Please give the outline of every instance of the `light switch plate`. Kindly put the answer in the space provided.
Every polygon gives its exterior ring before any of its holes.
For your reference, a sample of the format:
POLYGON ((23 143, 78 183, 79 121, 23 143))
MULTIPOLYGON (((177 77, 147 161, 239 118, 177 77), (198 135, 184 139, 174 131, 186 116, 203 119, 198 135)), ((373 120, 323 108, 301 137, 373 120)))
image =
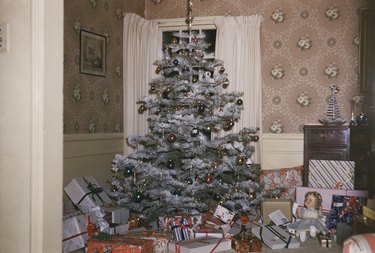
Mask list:
POLYGON ((0 26, 0 52, 9 52, 9 23, 1 23, 0 26))

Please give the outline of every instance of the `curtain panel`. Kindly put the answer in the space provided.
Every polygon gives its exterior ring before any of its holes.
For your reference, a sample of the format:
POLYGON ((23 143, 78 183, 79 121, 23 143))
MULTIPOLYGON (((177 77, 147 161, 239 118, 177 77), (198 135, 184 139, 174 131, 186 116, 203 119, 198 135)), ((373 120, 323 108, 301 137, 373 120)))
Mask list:
MULTIPOLYGON (((226 17, 220 17, 213 20, 217 28, 215 58, 223 60, 230 84, 227 89, 230 91, 243 91, 244 110, 239 121, 232 130, 237 132, 244 127, 260 127, 259 136, 262 136, 262 106, 261 79, 261 58, 260 35, 260 27, 262 20, 262 16, 258 15, 250 16, 226 17)), ((261 160, 261 138, 255 145, 255 152, 252 160, 259 163, 261 160)))
POLYGON ((157 22, 151 20, 147 20, 133 13, 127 13, 124 18, 123 33, 123 53, 124 57, 123 62, 123 96, 124 120, 123 124, 124 132, 124 154, 126 155, 132 152, 132 148, 128 146, 126 141, 129 136, 138 135, 144 135, 148 132, 147 119, 147 113, 139 114, 137 101, 148 95, 148 84, 155 75, 153 63, 157 58, 158 52, 158 44, 155 40, 158 33, 158 26, 157 22))

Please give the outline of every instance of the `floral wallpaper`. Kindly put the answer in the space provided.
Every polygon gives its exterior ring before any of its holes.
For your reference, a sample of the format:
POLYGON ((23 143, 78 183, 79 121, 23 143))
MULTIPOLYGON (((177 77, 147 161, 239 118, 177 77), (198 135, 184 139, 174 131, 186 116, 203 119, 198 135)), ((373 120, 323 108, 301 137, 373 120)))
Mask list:
POLYGON ((66 0, 64 3, 64 134, 81 133, 114 133, 123 131, 123 91, 122 87, 123 83, 122 69, 123 17, 125 12, 134 12, 143 17, 145 7, 144 1, 134 0, 66 0), (80 73, 80 29, 89 31, 106 37, 106 73, 105 77, 84 74, 80 73))
MULTIPOLYGON (((357 92, 358 82, 359 8, 367 6, 369 0, 205 0, 193 0, 193 16, 215 16, 230 15, 234 16, 260 14, 264 19, 261 28, 263 115, 263 133, 301 133, 304 124, 318 124, 318 119, 324 118, 328 108, 328 99, 330 95, 330 85, 335 84, 340 89, 337 95, 341 116, 350 121, 350 100, 357 92)), ((123 131, 122 120, 123 102, 122 89, 122 18, 125 12, 133 12, 148 19, 171 18, 185 18, 187 11, 187 0, 67 0, 65 4, 64 51, 64 133, 110 133, 123 131), (107 69, 105 77, 87 75, 79 73, 79 32, 80 28, 107 36, 107 69)))

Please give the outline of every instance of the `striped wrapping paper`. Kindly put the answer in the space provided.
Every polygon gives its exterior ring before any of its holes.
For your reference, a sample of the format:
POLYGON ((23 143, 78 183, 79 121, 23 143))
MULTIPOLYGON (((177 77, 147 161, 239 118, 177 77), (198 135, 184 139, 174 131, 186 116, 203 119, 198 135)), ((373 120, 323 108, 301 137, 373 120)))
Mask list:
POLYGON ((309 187, 320 188, 342 189, 353 190, 354 188, 354 168, 355 166, 354 161, 323 160, 309 160, 309 166, 308 185, 309 187))

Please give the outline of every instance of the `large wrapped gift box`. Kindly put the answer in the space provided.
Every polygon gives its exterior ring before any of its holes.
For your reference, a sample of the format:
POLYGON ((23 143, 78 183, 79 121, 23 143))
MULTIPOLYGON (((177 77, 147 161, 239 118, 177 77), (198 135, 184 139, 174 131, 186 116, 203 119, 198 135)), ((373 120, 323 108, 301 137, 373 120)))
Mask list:
POLYGON ((105 232, 111 234, 124 234, 129 230, 129 226, 128 222, 129 218, 129 210, 123 207, 118 206, 112 207, 101 207, 97 206, 91 209, 91 210, 95 212, 97 219, 99 225, 102 232, 105 232))
POLYGON ((262 200, 261 205, 261 211, 264 225, 265 224, 270 224, 271 219, 269 215, 279 210, 284 215, 286 219, 283 223, 287 223, 292 221, 292 204, 291 200, 285 199, 277 199, 267 198, 262 200))
POLYGON ((75 205, 77 205, 82 212, 85 213, 91 212, 93 207, 100 206, 107 204, 111 204, 112 202, 111 200, 93 176, 85 176, 83 177, 79 177, 75 178, 66 186, 64 188, 65 193, 66 193, 75 205))
POLYGON ((322 188, 342 189, 353 190, 354 188, 354 167, 355 165, 353 161, 322 160, 309 160, 309 166, 308 185, 309 187, 322 188))
POLYGON ((89 238, 91 236, 98 231, 96 224, 96 217, 93 213, 89 214, 83 214, 79 211, 77 212, 68 214, 64 216, 63 221, 63 252, 65 253, 74 251, 79 249, 84 248, 86 242, 89 238))
POLYGON ((177 242, 170 242, 169 245, 169 252, 182 253, 210 253, 223 251, 232 249, 231 248, 231 240, 228 240, 223 238, 219 238, 209 236, 205 237, 198 238, 185 240, 177 242))
POLYGON ((232 240, 231 245, 232 243, 232 249, 236 251, 237 253, 258 252, 262 252, 262 241, 251 233, 249 232, 243 232, 232 236, 232 240))
POLYGON ((105 253, 109 252, 114 253, 148 253, 153 252, 153 240, 134 238, 127 237, 126 235, 113 235, 105 234, 101 233, 100 235, 90 238, 87 242, 86 253, 105 253))
POLYGON ((349 224, 354 223, 354 219, 362 214, 363 207, 366 203, 367 197, 360 197, 341 195, 332 195, 332 206, 327 223, 327 227, 331 229, 332 228, 336 228, 337 223, 342 223, 349 224))
POLYGON ((298 203, 298 205, 303 206, 304 204, 305 195, 306 193, 311 191, 315 191, 321 194, 322 198, 322 208, 325 213, 330 211, 331 210, 332 200, 332 196, 335 195, 353 196, 360 197, 368 197, 368 191, 358 190, 354 190, 332 189, 318 188, 306 187, 297 187, 296 190, 296 203, 298 203))
POLYGON ((268 225, 258 224, 258 226, 253 227, 252 230, 252 234, 253 234, 258 238, 262 240, 269 248, 274 249, 280 249, 287 248, 291 249, 300 247, 300 242, 289 233, 285 230, 280 227, 273 225, 268 225))

